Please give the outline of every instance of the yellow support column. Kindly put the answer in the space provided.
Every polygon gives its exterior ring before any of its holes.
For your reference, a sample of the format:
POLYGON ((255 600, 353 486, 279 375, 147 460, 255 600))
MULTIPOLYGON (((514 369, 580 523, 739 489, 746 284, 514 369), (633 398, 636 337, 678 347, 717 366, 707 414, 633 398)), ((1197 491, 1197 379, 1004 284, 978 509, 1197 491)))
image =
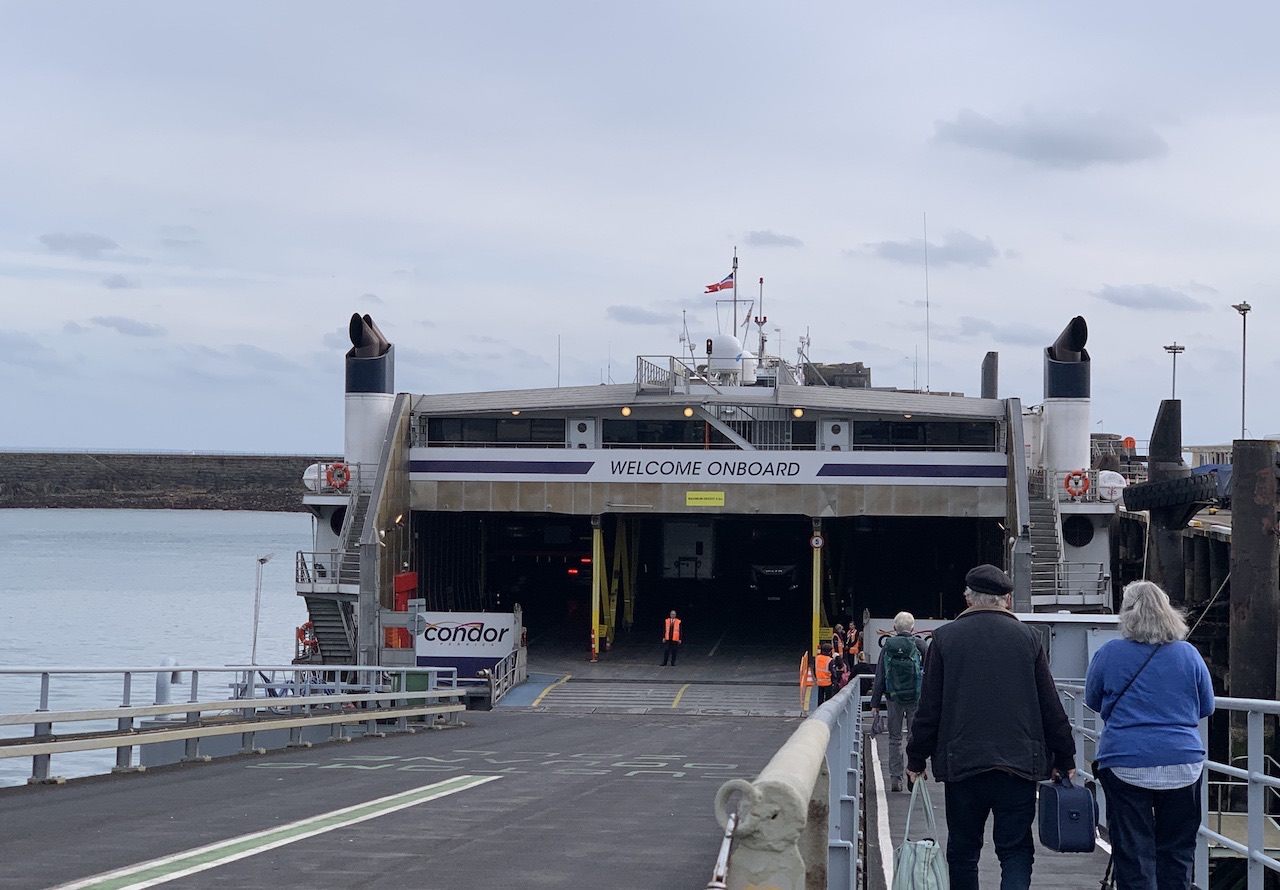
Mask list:
POLYGON ((811 539, 812 559, 812 647, 811 651, 815 656, 819 652, 822 605, 821 600, 822 578, 821 570, 822 566, 822 550, 824 541, 821 532, 821 520, 814 519, 811 539))
POLYGON ((591 662, 597 662, 600 647, 599 632, 602 594, 604 583, 604 546, 600 515, 592 516, 592 614, 591 637, 591 662))

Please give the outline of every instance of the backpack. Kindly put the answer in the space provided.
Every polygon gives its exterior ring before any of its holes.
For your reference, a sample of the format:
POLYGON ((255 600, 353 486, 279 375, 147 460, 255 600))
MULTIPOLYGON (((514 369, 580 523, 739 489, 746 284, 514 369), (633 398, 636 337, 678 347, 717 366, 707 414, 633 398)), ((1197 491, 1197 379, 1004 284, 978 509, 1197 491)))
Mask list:
POLYGON ((919 700, 922 685, 923 673, 921 659, 914 637, 908 636, 896 635, 884 643, 882 658, 888 658, 884 674, 886 696, 893 702, 903 704, 913 704, 919 700))

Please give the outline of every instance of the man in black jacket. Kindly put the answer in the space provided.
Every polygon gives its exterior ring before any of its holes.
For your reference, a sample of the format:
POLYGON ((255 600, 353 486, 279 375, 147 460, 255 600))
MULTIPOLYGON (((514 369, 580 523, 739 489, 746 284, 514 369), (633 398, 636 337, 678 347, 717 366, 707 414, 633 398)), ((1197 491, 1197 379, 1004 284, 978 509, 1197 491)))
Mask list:
POLYGON ((948 832, 947 855, 951 890, 978 890, 978 865, 988 813, 994 815, 993 840, 1002 871, 1001 889, 1029 888, 1034 854, 1031 828, 1035 810, 1036 782, 1060 773, 1074 774, 1075 746, 1067 717, 1058 697, 1039 636, 1011 613, 1013 582, 997 566, 981 565, 967 573, 965 597, 970 607, 953 621, 935 631, 926 658, 923 689, 907 747, 907 775, 910 783, 925 777, 926 759, 932 759, 935 778, 944 783, 948 832))

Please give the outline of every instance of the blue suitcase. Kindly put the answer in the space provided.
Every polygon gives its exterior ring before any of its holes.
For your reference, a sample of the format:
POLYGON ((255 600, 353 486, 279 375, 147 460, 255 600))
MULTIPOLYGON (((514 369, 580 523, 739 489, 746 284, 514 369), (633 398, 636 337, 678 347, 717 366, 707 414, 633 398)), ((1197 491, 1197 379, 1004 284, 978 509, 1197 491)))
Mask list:
POLYGON ((1038 786, 1038 830, 1040 843, 1051 851, 1066 853, 1082 853, 1093 852, 1095 848, 1097 812, 1092 790, 1082 785, 1073 784, 1069 777, 1063 776, 1059 780, 1040 782, 1038 786))

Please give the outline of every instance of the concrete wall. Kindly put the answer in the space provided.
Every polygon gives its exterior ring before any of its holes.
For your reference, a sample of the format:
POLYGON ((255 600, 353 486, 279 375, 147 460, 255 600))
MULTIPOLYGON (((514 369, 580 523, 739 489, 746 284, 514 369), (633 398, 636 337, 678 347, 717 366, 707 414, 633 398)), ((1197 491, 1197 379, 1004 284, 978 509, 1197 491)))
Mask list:
POLYGON ((0 452, 0 508, 128 508, 245 510, 283 512, 301 512, 302 473, 311 462, 339 460, 334 456, 268 455, 164 454, 0 452))

